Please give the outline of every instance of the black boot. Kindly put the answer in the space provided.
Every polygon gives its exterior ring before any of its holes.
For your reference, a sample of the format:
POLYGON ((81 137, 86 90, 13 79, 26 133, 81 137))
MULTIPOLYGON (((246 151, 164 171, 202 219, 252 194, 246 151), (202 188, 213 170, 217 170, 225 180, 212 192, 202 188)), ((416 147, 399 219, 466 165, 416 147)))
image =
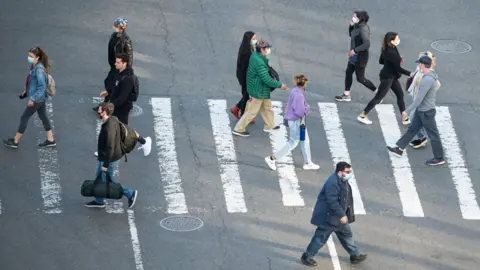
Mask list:
POLYGON ((350 260, 352 264, 356 264, 361 262, 365 260, 366 260, 367 256, 366 254, 361 254, 357 256, 350 256, 350 260))
POLYGON ((312 266, 317 266, 317 262, 312 258, 310 257, 306 257, 308 256, 304 253, 303 252, 301 259, 301 260, 304 265, 310 266, 314 267, 312 266))

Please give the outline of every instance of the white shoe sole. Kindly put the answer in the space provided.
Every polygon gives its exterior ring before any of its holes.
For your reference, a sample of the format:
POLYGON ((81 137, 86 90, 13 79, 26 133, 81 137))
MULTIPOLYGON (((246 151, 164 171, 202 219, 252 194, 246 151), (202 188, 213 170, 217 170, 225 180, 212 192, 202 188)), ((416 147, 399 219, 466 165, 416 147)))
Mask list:
POLYGON ((270 168, 271 170, 276 171, 276 167, 274 162, 271 162, 271 161, 270 157, 265 157, 265 161, 270 168))

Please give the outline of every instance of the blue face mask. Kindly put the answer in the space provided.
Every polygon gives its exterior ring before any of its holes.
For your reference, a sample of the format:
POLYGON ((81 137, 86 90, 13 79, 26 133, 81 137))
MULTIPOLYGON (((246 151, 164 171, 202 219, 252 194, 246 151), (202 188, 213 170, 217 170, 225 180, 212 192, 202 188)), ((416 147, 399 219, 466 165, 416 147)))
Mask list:
POLYGON ((29 56, 28 57, 27 59, 29 64, 33 64, 34 60, 35 59, 29 56))
POLYGON ((343 178, 343 180, 347 181, 351 179, 353 175, 352 174, 351 172, 350 174, 346 174, 343 178))

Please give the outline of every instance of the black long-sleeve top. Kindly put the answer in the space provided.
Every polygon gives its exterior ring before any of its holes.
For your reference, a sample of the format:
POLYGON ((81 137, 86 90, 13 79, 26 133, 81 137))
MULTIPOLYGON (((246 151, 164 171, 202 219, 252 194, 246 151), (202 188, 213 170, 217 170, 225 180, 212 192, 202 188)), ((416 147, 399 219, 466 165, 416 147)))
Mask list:
POLYGON ((384 65, 380 73, 380 78, 387 78, 385 79, 394 78, 400 78, 402 74, 409 76, 411 72, 401 67, 401 57, 398 51, 397 47, 387 47, 381 54, 379 60, 379 64, 384 65))

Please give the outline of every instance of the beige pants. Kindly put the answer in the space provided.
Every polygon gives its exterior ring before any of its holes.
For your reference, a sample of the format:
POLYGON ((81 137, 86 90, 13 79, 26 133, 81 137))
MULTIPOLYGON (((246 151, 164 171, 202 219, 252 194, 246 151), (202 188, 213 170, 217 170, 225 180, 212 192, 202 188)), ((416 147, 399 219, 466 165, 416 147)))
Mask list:
POLYGON ((274 114, 272 108, 272 104, 270 99, 258 99, 251 97, 247 103, 246 107, 245 112, 239 120, 235 126, 234 130, 238 132, 244 132, 246 127, 251 121, 251 120, 255 118, 259 112, 264 122, 264 129, 271 129, 275 127, 274 118, 274 114))

